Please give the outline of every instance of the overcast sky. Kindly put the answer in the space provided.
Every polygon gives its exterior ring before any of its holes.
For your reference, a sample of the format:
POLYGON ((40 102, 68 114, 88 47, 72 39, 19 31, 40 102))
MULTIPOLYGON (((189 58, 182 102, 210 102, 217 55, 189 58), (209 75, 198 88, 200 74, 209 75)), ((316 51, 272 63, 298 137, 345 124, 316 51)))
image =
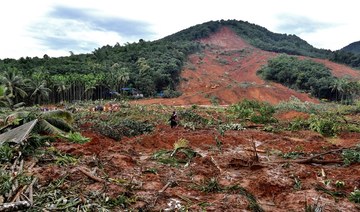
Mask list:
POLYGON ((221 0, 184 0, 180 1, 162 0, 5 0, 0 2, 0 24, 1 28, 0 51, 0 58, 39 57, 47 54, 51 57, 66 56, 70 55, 70 51, 75 54, 82 53, 90 53, 95 49, 107 44, 111 45, 137 42, 140 38, 149 41, 158 39, 194 25, 206 22, 211 20, 232 19, 247 21, 264 27, 273 32, 297 35, 315 47, 334 50, 339 49, 353 42, 360 40, 360 29, 359 24, 360 16, 358 0, 221 0))

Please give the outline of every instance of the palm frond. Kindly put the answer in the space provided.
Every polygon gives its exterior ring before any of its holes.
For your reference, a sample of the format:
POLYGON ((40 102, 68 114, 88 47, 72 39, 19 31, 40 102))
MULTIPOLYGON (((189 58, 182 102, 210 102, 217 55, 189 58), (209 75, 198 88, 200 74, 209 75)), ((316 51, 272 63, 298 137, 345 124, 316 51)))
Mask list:
POLYGON ((62 119, 68 123, 72 123, 73 122, 73 118, 71 113, 67 111, 61 110, 55 110, 53 111, 47 111, 42 114, 42 116, 44 119, 53 118, 58 118, 62 119))
POLYGON ((44 132, 51 135, 65 135, 65 132, 54 126, 44 119, 40 119, 38 122, 37 128, 40 133, 44 132))
POLYGON ((30 113, 31 112, 23 111, 18 111, 20 112, 16 112, 11 114, 5 118, 5 123, 8 124, 9 124, 15 121, 15 120, 19 120, 28 118, 30 113))
POLYGON ((18 103, 13 105, 14 108, 16 109, 24 106, 25 104, 25 102, 20 102, 18 103))
POLYGON ((74 131, 74 130, 71 125, 64 120, 65 119, 54 118, 48 117, 50 118, 45 118, 46 121, 52 125, 63 131, 67 132, 74 131))

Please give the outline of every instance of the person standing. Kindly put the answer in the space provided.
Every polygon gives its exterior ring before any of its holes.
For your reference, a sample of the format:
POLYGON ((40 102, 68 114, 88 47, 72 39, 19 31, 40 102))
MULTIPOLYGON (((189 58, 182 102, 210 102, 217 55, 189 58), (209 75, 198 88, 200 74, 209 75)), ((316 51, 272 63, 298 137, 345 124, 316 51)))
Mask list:
POLYGON ((176 127, 178 123, 177 124, 178 119, 176 111, 173 111, 172 116, 171 114, 170 120, 169 118, 171 128, 175 128, 176 127))

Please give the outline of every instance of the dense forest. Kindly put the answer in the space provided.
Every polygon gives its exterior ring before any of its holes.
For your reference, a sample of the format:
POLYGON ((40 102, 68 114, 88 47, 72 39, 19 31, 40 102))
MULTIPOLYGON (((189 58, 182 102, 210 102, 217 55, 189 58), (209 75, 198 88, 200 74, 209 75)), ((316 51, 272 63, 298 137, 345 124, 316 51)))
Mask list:
MULTIPOLYGON (((5 95, 1 95, 1 102, 12 107, 19 103, 25 103, 29 105, 50 102, 81 100, 90 100, 112 98, 130 91, 131 94, 140 93, 146 97, 160 95, 164 97, 174 97, 181 94, 175 89, 180 81, 180 73, 189 54, 201 51, 203 47, 197 40, 209 36, 223 26, 231 27, 237 34, 253 45, 264 50, 297 55, 330 59, 336 62, 347 64, 356 67, 360 66, 360 56, 348 52, 338 51, 333 53, 329 50, 317 49, 295 35, 280 34, 271 32, 263 27, 243 21, 232 20, 208 22, 194 26, 156 41, 145 41, 141 39, 135 43, 109 45, 96 49, 91 53, 54 58, 44 54, 43 58, 31 57, 16 59, 6 59, 0 60, 0 74, 1 92, 5 95)), ((319 97, 323 97, 322 93, 319 97)))
POLYGON ((355 97, 360 94, 360 86, 359 82, 354 81, 344 78, 337 78, 332 75, 330 70, 322 64, 309 60, 301 60, 296 57, 283 54, 268 61, 268 64, 260 70, 258 72, 264 79, 274 81, 282 84, 293 89, 309 93, 317 98, 338 101, 348 104, 352 103, 355 97))
POLYGON ((343 51, 350 52, 356 54, 360 54, 360 41, 356 41, 358 42, 354 42, 346 46, 341 49, 343 51))

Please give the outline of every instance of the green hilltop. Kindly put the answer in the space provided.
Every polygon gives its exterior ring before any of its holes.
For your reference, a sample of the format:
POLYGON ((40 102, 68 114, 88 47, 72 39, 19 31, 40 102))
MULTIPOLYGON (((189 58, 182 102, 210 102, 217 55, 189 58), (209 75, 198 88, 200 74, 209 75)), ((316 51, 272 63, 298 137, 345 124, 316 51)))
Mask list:
POLYGON ((354 42, 342 48, 341 50, 348 52, 350 52, 356 54, 360 54, 360 41, 356 41, 358 42, 354 42))

